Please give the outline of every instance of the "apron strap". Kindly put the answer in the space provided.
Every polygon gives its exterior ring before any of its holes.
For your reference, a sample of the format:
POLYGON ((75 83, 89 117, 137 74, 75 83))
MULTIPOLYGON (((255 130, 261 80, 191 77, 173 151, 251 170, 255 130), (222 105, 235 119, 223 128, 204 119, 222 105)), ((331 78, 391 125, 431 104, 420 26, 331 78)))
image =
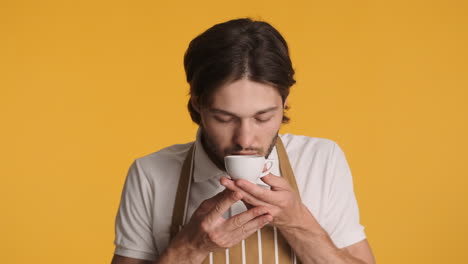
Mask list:
POLYGON ((184 161, 181 172, 178 186, 174 206, 173 211, 172 222, 170 232, 170 239, 172 240, 176 235, 179 231, 179 227, 183 226, 184 217, 186 200, 186 195, 188 191, 189 186, 192 163, 192 158, 194 150, 195 142, 191 147, 184 161))
POLYGON ((283 143, 280 137, 278 137, 275 145, 277 150, 280 170, 282 177, 284 177, 290 185, 296 192, 299 196, 300 198, 300 194, 292 168, 286 151, 283 143))

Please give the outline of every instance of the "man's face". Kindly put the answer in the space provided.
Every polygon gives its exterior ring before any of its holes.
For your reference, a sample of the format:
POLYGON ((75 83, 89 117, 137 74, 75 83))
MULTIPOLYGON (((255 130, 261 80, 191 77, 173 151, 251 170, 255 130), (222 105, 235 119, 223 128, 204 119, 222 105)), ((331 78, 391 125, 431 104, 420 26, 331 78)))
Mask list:
POLYGON ((242 79, 224 85, 216 90, 212 96, 210 105, 200 109, 202 134, 202 142, 206 152, 214 163, 221 169, 225 169, 224 164, 224 157, 228 155, 257 155, 268 156, 274 146, 280 126, 282 122, 284 106, 280 95, 274 87, 264 84, 244 79, 242 79))

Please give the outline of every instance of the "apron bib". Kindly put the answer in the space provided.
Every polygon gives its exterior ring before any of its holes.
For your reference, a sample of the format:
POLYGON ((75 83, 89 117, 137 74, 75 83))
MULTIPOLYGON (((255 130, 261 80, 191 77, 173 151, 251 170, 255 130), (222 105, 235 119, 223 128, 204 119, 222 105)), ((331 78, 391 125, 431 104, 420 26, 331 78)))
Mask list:
MULTIPOLYGON (((292 249, 277 228, 270 225, 266 225, 261 229, 251 235, 247 238, 236 245, 223 251, 211 252, 208 257, 204 260, 203 264, 252 264, 256 263, 261 264, 298 264, 301 262, 296 257, 292 249)), ((181 229, 186 220, 189 192, 192 179, 194 150, 195 143, 189 151, 183 164, 176 196, 170 233, 172 240, 181 229)), ((280 138, 278 137, 275 145, 277 150, 281 174, 295 191, 299 194, 298 187, 283 144, 280 138)))

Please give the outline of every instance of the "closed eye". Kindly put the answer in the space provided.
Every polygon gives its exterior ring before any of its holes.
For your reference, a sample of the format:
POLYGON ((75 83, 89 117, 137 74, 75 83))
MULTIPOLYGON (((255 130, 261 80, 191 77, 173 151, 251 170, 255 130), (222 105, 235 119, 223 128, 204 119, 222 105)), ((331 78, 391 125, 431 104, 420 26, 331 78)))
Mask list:
POLYGON ((219 122, 222 123, 228 123, 233 121, 235 119, 231 117, 224 117, 214 116, 214 119, 219 122))
POLYGON ((273 117, 274 115, 270 112, 266 113, 262 113, 255 116, 255 120, 260 123, 264 123, 270 121, 273 117))
POLYGON ((263 123, 267 122, 271 120, 271 118, 255 118, 256 121, 262 123, 263 123))

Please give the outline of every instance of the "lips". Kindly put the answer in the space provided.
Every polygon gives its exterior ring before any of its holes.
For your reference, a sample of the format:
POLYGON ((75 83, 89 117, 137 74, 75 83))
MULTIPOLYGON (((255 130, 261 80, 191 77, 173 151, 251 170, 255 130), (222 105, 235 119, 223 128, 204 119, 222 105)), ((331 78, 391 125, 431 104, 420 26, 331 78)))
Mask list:
POLYGON ((258 155, 258 153, 256 152, 234 152, 229 155, 258 155))

